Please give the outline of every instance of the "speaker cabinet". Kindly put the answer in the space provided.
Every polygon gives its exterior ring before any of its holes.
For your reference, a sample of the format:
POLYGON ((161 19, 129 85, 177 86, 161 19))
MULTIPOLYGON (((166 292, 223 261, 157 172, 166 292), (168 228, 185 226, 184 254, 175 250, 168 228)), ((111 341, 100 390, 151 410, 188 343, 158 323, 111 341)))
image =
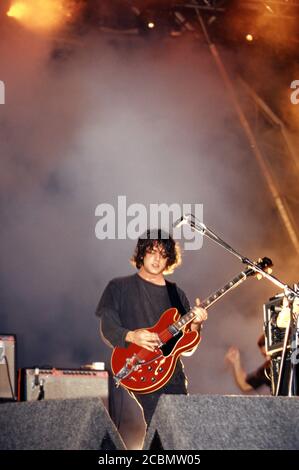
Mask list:
POLYGON ((13 400, 16 395, 16 339, 15 335, 0 334, 0 400, 13 400))
MULTIPOLYGON (((0 405, 0 450, 125 450, 125 446, 116 428, 112 422, 102 401, 98 398, 81 398, 79 399, 35 401, 18 403, 6 403, 0 405)), ((31 467, 39 466, 46 466, 45 459, 41 459, 37 456, 32 456, 31 467)))
POLYGON ((243 396, 199 395, 161 395, 145 439, 144 449, 187 450, 221 450, 233 449, 291 450, 299 450, 299 397, 243 396))
POLYGON ((40 369, 36 368, 34 369, 20 369, 18 378, 19 384, 19 400, 24 401, 36 401, 52 399, 60 399, 79 398, 92 397, 101 398, 108 411, 109 409, 109 375, 108 371, 98 371, 87 369, 40 369))

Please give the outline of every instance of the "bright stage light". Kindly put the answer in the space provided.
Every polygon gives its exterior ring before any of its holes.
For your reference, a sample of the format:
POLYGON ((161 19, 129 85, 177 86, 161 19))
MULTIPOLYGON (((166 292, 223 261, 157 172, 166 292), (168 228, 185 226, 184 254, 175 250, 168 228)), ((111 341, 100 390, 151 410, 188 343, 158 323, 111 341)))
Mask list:
POLYGON ((17 19, 21 19, 25 17, 28 12, 28 6, 23 2, 18 2, 12 5, 7 13, 7 16, 12 17, 17 19))
POLYGON ((250 42, 252 42, 254 38, 253 39, 253 35, 249 33, 249 34, 246 35, 246 40, 250 42))
POLYGON ((29 29, 49 31, 64 25, 72 15, 73 3, 71 0, 14 0, 11 6, 7 13, 8 16, 17 20, 29 29))
POLYGON ((155 26, 154 22, 148 22, 148 27, 149 29, 153 29, 155 26))

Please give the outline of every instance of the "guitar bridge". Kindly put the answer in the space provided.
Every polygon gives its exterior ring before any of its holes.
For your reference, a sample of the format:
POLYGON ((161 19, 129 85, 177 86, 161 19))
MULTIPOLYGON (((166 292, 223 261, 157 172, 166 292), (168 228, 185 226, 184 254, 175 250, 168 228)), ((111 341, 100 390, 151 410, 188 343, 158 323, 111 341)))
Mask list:
POLYGON ((113 376, 115 383, 116 387, 120 387, 120 382, 133 372, 138 370, 145 361, 143 360, 139 360, 137 355, 135 353, 131 358, 127 358, 125 364, 120 370, 118 373, 113 376))

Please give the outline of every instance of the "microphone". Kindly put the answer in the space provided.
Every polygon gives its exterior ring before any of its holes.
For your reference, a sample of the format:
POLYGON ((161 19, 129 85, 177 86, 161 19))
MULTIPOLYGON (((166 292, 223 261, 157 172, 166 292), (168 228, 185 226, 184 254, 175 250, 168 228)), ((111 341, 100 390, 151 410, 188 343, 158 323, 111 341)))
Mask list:
POLYGON ((173 227, 176 228, 178 228, 182 226, 182 225, 187 223, 188 221, 188 217, 185 215, 182 216, 173 223, 173 227))
POLYGON ((35 368, 34 373, 34 379, 33 386, 36 387, 40 385, 39 374, 39 368, 35 368))
POLYGON ((39 385, 39 392, 37 400, 40 401, 44 399, 45 398, 44 383, 44 379, 41 379, 39 385))

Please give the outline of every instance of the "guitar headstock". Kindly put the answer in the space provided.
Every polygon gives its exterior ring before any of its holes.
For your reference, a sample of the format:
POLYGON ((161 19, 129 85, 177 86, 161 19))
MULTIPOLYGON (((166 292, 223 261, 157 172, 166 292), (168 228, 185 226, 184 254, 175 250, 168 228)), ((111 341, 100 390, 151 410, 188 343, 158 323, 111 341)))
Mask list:
MULTIPOLYGON (((271 259, 267 257, 262 257, 264 258, 259 258, 257 262, 255 264, 261 269, 269 274, 273 273, 272 272, 273 263, 271 259)), ((252 269, 249 265, 249 269, 250 271, 248 275, 253 276, 257 276, 255 277, 259 280, 263 278, 262 274, 258 273, 252 269)))

